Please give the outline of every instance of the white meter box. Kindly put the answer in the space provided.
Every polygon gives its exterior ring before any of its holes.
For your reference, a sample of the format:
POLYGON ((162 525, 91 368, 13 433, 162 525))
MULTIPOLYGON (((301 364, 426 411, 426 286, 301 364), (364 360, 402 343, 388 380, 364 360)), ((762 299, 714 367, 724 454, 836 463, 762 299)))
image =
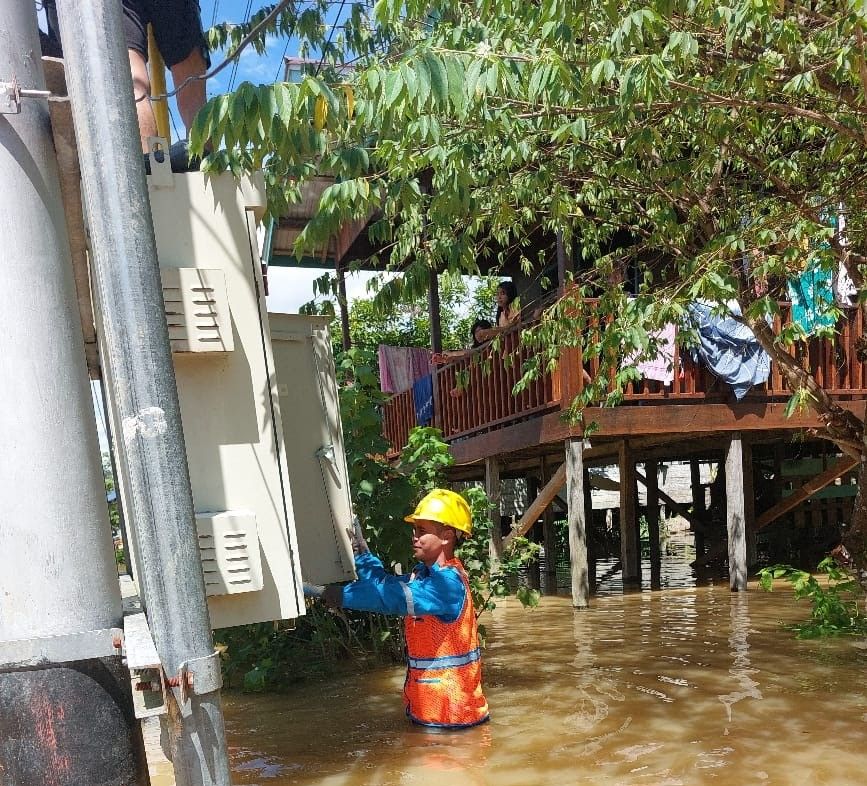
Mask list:
MULTIPOLYGON (((256 229, 265 209, 264 185, 261 177, 237 179, 231 175, 175 174, 158 169, 148 183, 170 337, 211 622, 213 628, 298 617, 305 610, 292 490, 296 483, 288 470, 276 374, 267 318, 256 229)), ((123 444, 116 444, 119 461, 118 486, 129 524, 132 565, 137 570, 134 512, 125 493, 123 444)), ((332 537, 330 561, 345 559, 332 537)), ((126 413, 112 412, 113 434, 126 413)), ((285 427, 288 434, 293 429, 294 419, 285 427)))

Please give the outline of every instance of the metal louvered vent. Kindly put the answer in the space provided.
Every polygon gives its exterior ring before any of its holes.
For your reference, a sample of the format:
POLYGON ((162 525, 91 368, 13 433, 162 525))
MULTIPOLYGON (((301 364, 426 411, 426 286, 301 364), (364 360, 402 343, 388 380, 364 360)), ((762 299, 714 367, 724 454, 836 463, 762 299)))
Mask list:
POLYGON ((233 350, 234 344, 227 293, 225 272, 221 270, 192 268, 161 268, 163 297, 172 353, 189 352, 228 352, 233 350))
POLYGON ((200 553, 207 595, 223 595, 257 591, 263 589, 260 548, 255 514, 249 511, 229 511, 196 513, 196 520, 200 553))

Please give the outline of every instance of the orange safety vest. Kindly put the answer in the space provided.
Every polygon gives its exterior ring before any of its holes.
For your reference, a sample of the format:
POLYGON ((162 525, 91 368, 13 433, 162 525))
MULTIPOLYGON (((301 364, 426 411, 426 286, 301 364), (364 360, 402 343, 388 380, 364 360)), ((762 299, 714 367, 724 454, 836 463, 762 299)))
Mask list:
POLYGON ((454 558, 444 565, 457 569, 466 589, 466 597, 459 617, 453 622, 447 623, 432 615, 406 617, 405 628, 408 666, 404 690, 404 700, 407 714, 413 722, 428 726, 455 728, 474 726, 489 719, 488 704, 482 692, 480 653, 476 620, 468 578, 460 559, 454 558))

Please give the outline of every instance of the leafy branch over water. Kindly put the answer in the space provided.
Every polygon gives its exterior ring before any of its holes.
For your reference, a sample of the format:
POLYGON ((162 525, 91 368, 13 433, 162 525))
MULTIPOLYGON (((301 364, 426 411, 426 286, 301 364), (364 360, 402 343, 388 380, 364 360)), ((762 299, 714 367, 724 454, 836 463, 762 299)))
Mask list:
POLYGON ((761 570, 759 574, 760 586, 767 591, 771 591, 775 580, 781 579, 792 584, 796 600, 808 599, 812 607, 810 620, 785 626, 796 633, 798 638, 805 639, 832 637, 846 635, 867 635, 867 618, 859 610, 860 587, 853 574, 847 569, 839 565, 833 557, 828 556, 819 563, 817 571, 826 575, 827 579, 824 585, 811 573, 786 565, 775 565, 761 570))

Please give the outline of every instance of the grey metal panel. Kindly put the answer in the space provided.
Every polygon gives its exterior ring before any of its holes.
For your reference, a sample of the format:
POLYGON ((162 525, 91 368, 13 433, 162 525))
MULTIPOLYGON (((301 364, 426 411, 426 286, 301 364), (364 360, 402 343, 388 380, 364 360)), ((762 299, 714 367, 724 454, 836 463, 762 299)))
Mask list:
POLYGON ((269 321, 281 408, 284 438, 302 573, 306 581, 323 584, 355 579, 354 561, 346 529, 351 526, 352 513, 338 397, 328 324, 330 320, 324 317, 269 313, 269 321))

